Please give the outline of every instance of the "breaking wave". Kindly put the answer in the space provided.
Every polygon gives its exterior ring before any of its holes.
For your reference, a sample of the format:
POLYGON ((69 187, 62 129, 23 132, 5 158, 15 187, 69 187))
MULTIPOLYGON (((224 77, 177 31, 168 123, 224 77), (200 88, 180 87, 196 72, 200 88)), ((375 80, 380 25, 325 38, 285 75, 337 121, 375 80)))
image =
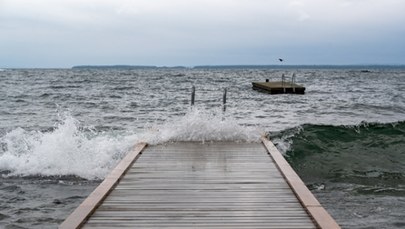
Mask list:
POLYGON ((257 142, 263 132, 257 127, 248 127, 239 125, 236 120, 231 117, 223 115, 220 110, 209 111, 201 109, 190 109, 186 115, 174 119, 162 125, 150 126, 146 132, 142 134, 140 139, 151 144, 157 144, 166 142, 187 141, 196 141, 200 142, 213 141, 232 141, 257 142))
POLYGON ((287 130, 273 136, 277 141, 279 149, 283 151, 288 160, 303 180, 308 184, 312 184, 321 183, 326 181, 334 183, 345 183, 357 185, 355 191, 361 193, 383 193, 397 195, 405 195, 405 121, 393 123, 364 123, 354 126, 315 125, 309 124, 287 130))
POLYGON ((94 129, 82 127, 81 123, 70 115, 64 116, 58 124, 50 131, 30 131, 20 128, 10 131, 0 138, 0 172, 5 176, 76 176, 87 179, 103 179, 125 154, 138 142, 146 142, 150 144, 158 144, 167 142, 182 141, 258 141, 260 136, 260 129, 253 127, 245 127, 240 125, 232 118, 223 116, 221 112, 204 111, 199 109, 191 109, 186 115, 169 121, 162 125, 148 125, 143 132, 138 133, 130 132, 98 131, 94 129))
POLYGON ((70 116, 68 116, 50 132, 32 131, 27 131, 21 128, 14 129, 1 138, 2 150, 3 151, 0 155, 0 171, 9 171, 8 175, 18 175, 27 176, 32 175, 53 176, 74 175, 88 179, 99 179, 104 177, 107 172, 130 147, 133 143, 131 137, 127 136, 123 139, 117 136, 110 136, 104 133, 98 133, 80 128, 77 120, 70 116))

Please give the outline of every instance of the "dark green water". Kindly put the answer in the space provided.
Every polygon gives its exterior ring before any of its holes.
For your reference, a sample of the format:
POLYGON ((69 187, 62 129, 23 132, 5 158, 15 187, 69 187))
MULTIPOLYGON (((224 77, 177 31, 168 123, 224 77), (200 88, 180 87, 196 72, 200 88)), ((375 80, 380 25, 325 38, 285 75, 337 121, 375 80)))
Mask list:
POLYGON ((310 125, 304 125, 299 128, 287 130, 275 137, 282 137, 291 144, 286 153, 286 158, 307 185, 343 227, 348 228, 403 228, 405 224, 404 214, 405 210, 405 122, 383 124, 375 123, 364 123, 354 126, 310 125))

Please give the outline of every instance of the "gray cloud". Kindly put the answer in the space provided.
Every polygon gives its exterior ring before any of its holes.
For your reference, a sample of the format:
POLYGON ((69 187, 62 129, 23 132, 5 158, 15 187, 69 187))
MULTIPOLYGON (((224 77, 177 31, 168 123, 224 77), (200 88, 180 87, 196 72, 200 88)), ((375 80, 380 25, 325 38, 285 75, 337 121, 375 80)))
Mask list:
POLYGON ((405 49, 400 38, 405 36, 404 22, 405 16, 401 11, 405 8, 405 2, 397 0, 329 0, 325 1, 317 0, 274 1, 262 0, 170 0, 133 0, 61 0, 57 1, 47 0, 0 0, 0 67, 67 67, 78 64, 136 64, 169 65, 228 64, 274 64, 277 57, 283 56, 292 64, 355 64, 362 63, 405 64, 405 49))

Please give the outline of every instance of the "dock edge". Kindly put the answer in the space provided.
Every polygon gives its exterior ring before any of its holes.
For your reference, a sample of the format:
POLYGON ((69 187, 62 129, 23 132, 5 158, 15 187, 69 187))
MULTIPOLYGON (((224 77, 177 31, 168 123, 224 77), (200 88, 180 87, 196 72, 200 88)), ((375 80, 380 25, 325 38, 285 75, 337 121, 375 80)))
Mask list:
POLYGON ((118 183, 119 181, 128 170, 131 166, 140 156, 142 152, 147 145, 147 143, 137 143, 134 147, 120 162, 108 175, 103 181, 69 216, 65 220, 59 227, 60 229, 64 229, 81 228, 83 225, 107 196, 118 183))
POLYGON ((268 152, 268 153, 274 161, 279 170, 298 199, 302 205, 308 213, 316 225, 317 226, 322 229, 339 229, 341 228, 325 209, 322 206, 315 197, 306 186, 284 157, 278 150, 270 140, 263 136, 261 140, 268 152))

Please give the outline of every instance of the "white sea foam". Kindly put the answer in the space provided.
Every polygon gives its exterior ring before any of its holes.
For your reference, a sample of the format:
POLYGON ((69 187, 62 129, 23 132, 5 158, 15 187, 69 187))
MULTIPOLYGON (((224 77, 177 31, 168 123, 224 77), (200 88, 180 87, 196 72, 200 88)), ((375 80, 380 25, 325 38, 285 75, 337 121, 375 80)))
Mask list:
POLYGON ((54 131, 50 132, 26 131, 20 128, 13 130, 1 138, 1 143, 5 145, 6 151, 0 155, 0 170, 6 170, 11 172, 10 175, 42 175, 46 176, 61 175, 76 175, 88 179, 96 179, 103 178, 109 170, 129 148, 133 143, 128 135, 125 138, 113 137, 103 134, 86 133, 79 129, 79 122, 70 116, 64 119, 62 123, 58 125, 54 131))
POLYGON ((285 130, 281 136, 272 138, 271 141, 275 144, 277 148, 282 154, 286 155, 286 153, 290 150, 293 143, 292 138, 294 136, 298 134, 304 130, 302 126, 297 126, 299 127, 292 128, 287 131, 286 132, 285 130))
POLYGON ((111 132, 98 133, 80 128, 80 124, 74 117, 67 115, 52 132, 29 131, 19 128, 15 129, 0 138, 0 143, 3 149, 0 153, 0 171, 9 171, 11 176, 27 176, 31 175, 54 176, 75 175, 87 179, 103 179, 108 173, 134 144, 142 141, 151 144, 157 144, 174 141, 258 141, 261 133, 257 128, 240 126, 233 118, 224 118, 221 113, 209 112, 193 109, 184 116, 177 118, 159 126, 151 124, 143 133, 131 133, 119 134, 111 132))
POLYGON ((146 132, 140 135, 140 140, 147 142, 150 144, 156 144, 175 141, 198 141, 202 142, 209 141, 233 141, 254 142, 259 141, 260 135, 262 134, 259 128, 255 127, 248 127, 239 125, 236 120, 231 117, 226 117, 218 110, 191 109, 185 116, 179 117, 162 125, 156 126, 150 126, 146 132))

